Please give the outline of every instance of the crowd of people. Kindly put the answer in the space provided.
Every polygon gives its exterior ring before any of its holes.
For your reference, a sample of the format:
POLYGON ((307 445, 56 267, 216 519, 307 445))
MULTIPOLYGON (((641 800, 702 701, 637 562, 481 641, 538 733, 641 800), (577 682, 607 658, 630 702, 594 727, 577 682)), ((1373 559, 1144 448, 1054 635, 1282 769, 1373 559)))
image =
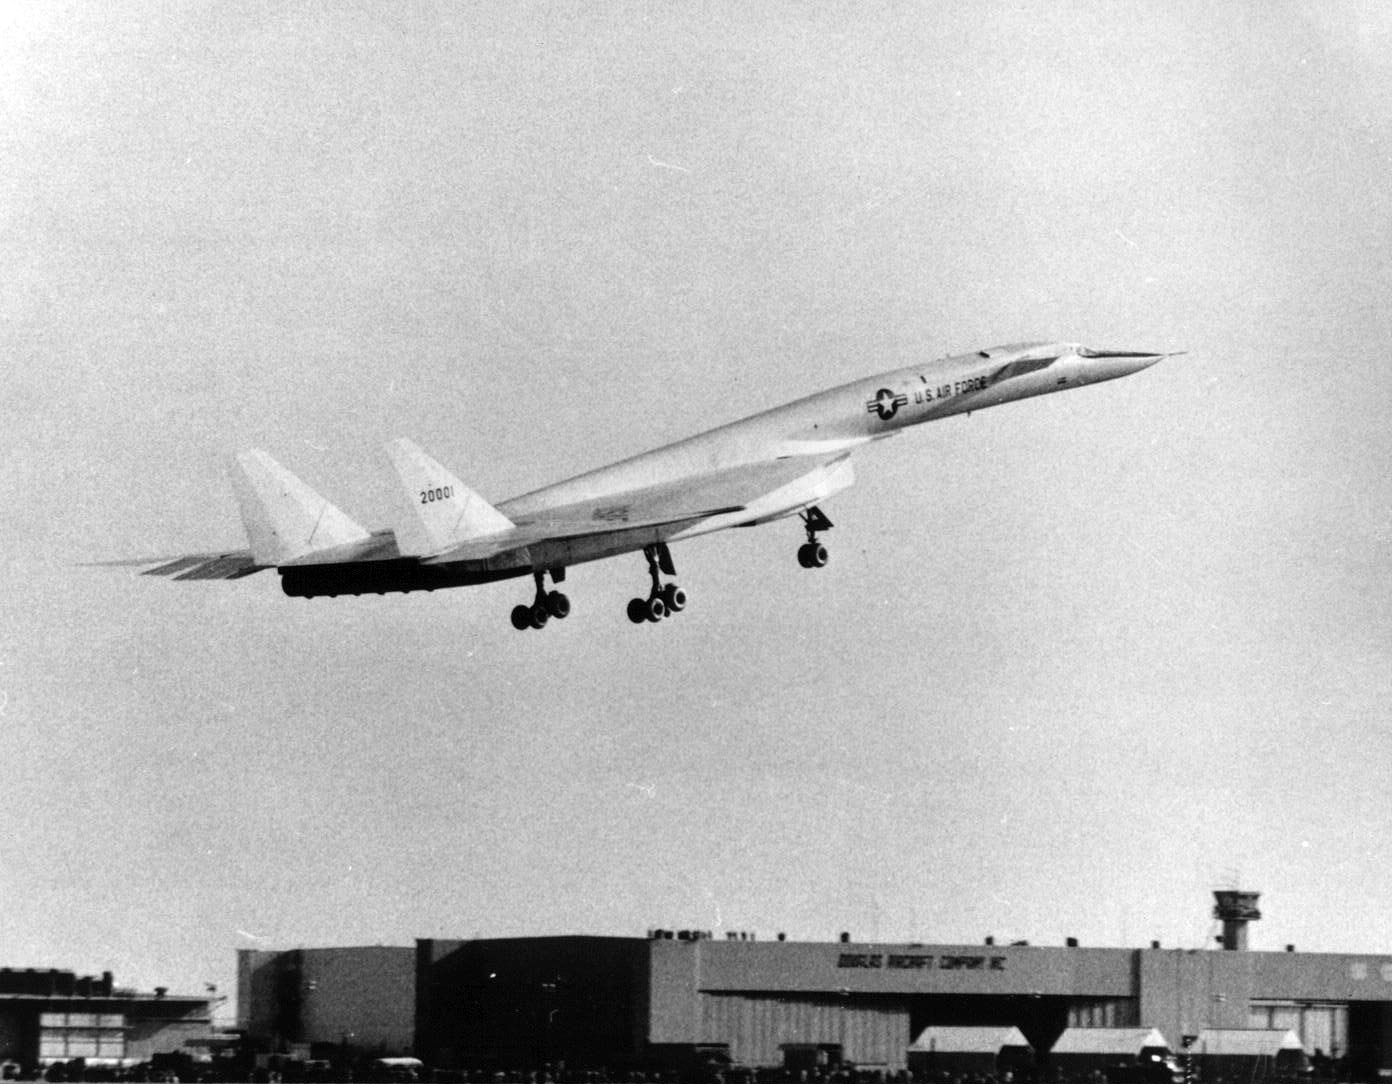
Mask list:
POLYGON ((838 1066, 809 1069, 753 1068, 708 1064, 677 1070, 641 1070, 569 1069, 549 1066, 534 1070, 465 1069, 444 1071, 405 1058, 348 1065, 278 1058, 264 1064, 201 1062, 149 1064, 118 1068, 87 1066, 79 1062, 61 1063, 27 1070, 8 1062, 0 1074, 5 1080, 50 1082, 54 1084, 342 1084, 1311 1084, 1312 1080, 1347 1081, 1349 1076, 1332 1072, 1332 1061, 1297 1076, 1272 1072, 1229 1079, 1199 1075, 1173 1081, 1143 1080, 1131 1065, 1074 1074, 1055 1068, 985 1072, 919 1072, 838 1066))

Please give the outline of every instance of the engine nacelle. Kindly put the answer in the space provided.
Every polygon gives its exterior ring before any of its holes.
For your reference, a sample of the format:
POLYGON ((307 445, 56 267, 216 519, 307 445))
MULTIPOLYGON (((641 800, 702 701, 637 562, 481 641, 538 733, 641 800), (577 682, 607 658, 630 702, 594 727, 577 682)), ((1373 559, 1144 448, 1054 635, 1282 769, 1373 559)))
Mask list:
POLYGON ((335 564, 311 564, 282 566, 278 569, 283 592, 288 596, 308 598, 323 596, 405 593, 477 584, 524 574, 526 569, 491 570, 487 571, 463 570, 451 565, 426 565, 413 558, 335 564))

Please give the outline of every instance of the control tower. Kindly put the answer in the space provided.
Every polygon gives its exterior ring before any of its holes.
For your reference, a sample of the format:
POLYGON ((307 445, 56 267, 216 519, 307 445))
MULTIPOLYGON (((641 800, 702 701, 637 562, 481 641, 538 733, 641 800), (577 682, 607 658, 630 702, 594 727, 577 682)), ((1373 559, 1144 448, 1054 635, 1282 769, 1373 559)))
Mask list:
POLYGON ((1251 921, 1258 920, 1262 917, 1257 905, 1261 893, 1241 890, 1214 890, 1215 901, 1214 917, 1223 922, 1222 943, 1225 951, 1245 951, 1248 947, 1247 925, 1251 921))

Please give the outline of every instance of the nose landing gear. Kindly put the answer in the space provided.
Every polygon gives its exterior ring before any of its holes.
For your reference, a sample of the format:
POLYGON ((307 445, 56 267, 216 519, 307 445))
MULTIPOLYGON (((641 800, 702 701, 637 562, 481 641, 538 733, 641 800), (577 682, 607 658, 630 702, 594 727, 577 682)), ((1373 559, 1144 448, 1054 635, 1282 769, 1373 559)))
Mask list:
MULTIPOLYGON (((511 621, 516 630, 542 629, 552 617, 560 621, 569 615, 571 607, 568 597, 559 591, 546 591, 544 580, 548 570, 539 570, 533 573, 536 586, 536 597, 531 605, 520 604, 514 607, 511 613, 511 621)), ((558 583, 564 580, 565 571, 562 567, 549 570, 554 582, 558 583)))
POLYGON ((829 553, 825 545, 818 542, 816 536, 817 532, 833 528, 833 523, 815 504, 799 515, 806 529, 807 542, 798 549, 797 556, 800 566, 808 569, 824 567, 828 563, 829 553))
POLYGON ((648 599, 634 598, 629 601, 627 611, 628 619, 635 624, 660 621, 668 615, 678 613, 685 609, 687 604, 687 593, 673 581, 663 585, 660 579, 660 573, 675 576, 675 567, 666 543, 656 543, 644 547, 644 554, 647 560, 652 586, 648 599))

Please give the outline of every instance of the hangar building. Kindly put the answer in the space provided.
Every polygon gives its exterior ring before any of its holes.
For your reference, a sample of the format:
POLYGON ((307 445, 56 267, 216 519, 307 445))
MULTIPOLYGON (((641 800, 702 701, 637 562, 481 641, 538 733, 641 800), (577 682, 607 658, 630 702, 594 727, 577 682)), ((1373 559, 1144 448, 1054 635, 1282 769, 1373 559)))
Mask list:
POLYGON ((178 996, 158 987, 152 994, 116 988, 110 971, 98 976, 80 976, 71 971, 2 968, 0 972, 0 1062, 13 1062, 25 1069, 82 1059, 88 1067, 114 1067, 142 1063, 156 1054, 175 1053, 206 1054, 212 1028, 210 999, 206 996, 178 996))
MULTIPOLYGON (((1345 1059, 1357 1080, 1392 1069, 1392 955, 1246 951, 1246 923, 1257 916, 1254 893, 1224 893, 1218 901, 1226 951, 1032 946, 912 944, 766 941, 736 934, 717 940, 702 932, 654 930, 645 938, 574 936, 417 942, 414 961, 413 1050, 425 1063, 446 1068, 527 1068, 563 1062, 570 1068, 676 1065, 714 1051, 747 1066, 788 1066, 811 1055, 821 1062, 903 1070, 914 1039, 929 1027, 1015 1027, 1044 1056, 1066 1028, 1156 1028, 1177 1051, 1187 1037, 1257 1029, 1295 1032, 1307 1053, 1345 1059)), ((322 980, 311 996, 352 1001, 363 994, 328 988, 322 980)), ((306 991, 288 978, 282 992, 303 1004, 306 991)), ((394 955, 391 983, 399 984, 400 957, 394 955)), ((352 955, 363 950, 312 950, 352 955)))

